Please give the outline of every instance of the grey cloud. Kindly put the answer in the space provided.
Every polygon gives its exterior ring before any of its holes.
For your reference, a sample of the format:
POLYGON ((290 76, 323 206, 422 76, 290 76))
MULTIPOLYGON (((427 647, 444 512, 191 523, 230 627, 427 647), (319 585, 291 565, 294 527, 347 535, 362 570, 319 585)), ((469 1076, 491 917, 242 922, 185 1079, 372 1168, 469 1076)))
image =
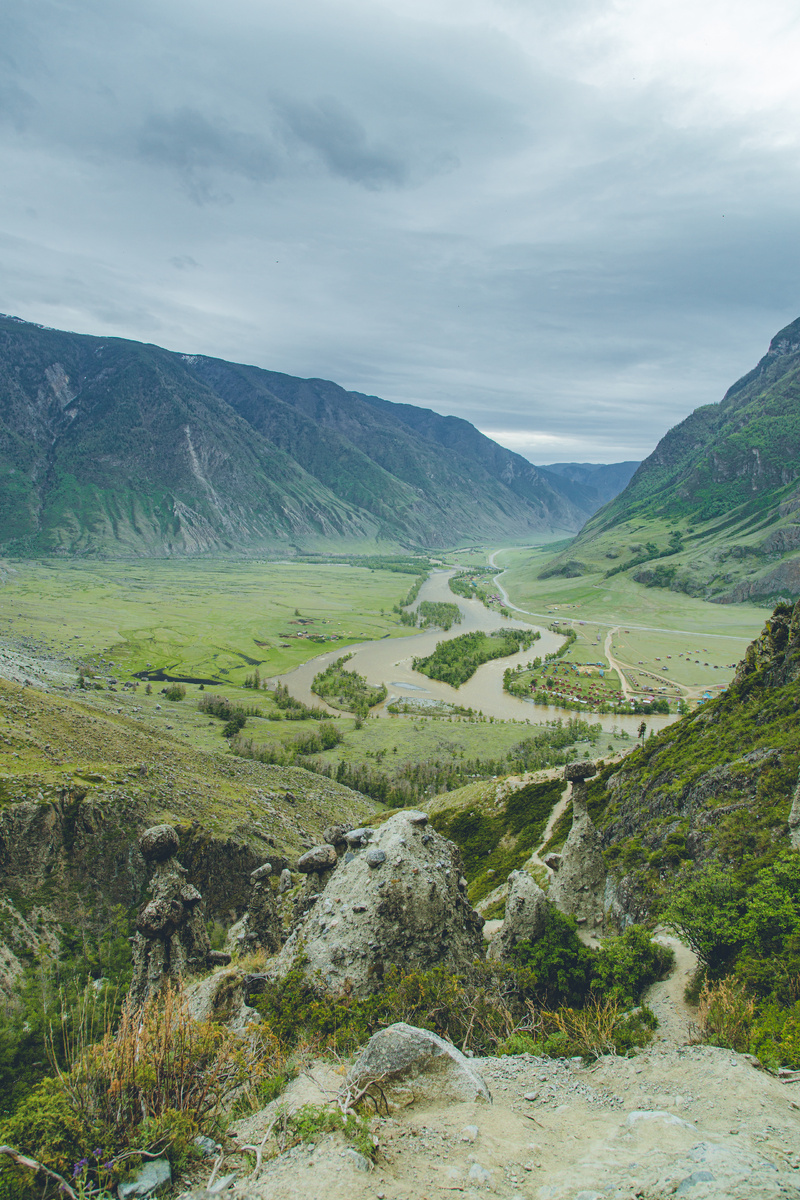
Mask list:
POLYGON ((175 112, 150 115, 146 120, 137 140, 138 151, 146 161, 176 170, 192 199, 198 203, 230 201, 228 193, 215 191, 213 180, 220 175, 236 175, 254 182, 263 182, 274 178, 278 170, 277 158, 267 143, 257 137, 232 128, 220 120, 214 121, 192 108, 183 108, 175 112))
POLYGON ((313 150, 333 174, 371 189, 378 189, 385 186, 400 186, 406 181, 408 174, 407 166, 394 154, 387 149, 369 143, 363 125, 334 98, 322 97, 310 103, 286 100, 276 105, 284 123, 289 143, 301 143, 313 150))
POLYGON ((693 406, 713 401, 762 354, 771 333, 798 315, 800 259, 792 201, 800 182, 795 151, 771 136, 770 113, 754 111, 713 125, 668 119, 684 81, 646 86, 586 85, 570 67, 567 33, 607 11, 607 0, 572 0, 567 9, 537 0, 478 0, 469 8, 487 21, 462 19, 454 0, 450 23, 361 0, 280 5, 274 0, 230 0, 224 11, 206 0, 177 0, 168 6, 89 0, 78 7, 34 0, 14 8, 15 29, 5 43, 7 89, 0 97, 3 174, 0 308, 46 324, 159 341, 174 348, 236 358, 465 416, 482 428, 498 431, 536 460, 637 458, 693 406), (535 55, 489 20, 497 9, 535 15, 539 32, 535 55))
POLYGON ((0 120, 10 123, 18 132, 22 132, 27 126, 31 115, 35 109, 36 104, 32 96, 25 90, 12 80, 0 85, 0 120))

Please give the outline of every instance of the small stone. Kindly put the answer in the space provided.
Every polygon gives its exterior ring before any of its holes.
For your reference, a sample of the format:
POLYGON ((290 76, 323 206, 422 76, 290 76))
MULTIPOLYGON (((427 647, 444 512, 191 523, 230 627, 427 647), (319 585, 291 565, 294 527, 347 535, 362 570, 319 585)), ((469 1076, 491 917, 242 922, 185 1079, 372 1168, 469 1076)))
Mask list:
POLYGON ((384 851, 377 847, 369 847, 365 854, 366 861, 369 867, 374 869, 382 865, 386 860, 386 855, 384 851))
POLYGON ((286 868, 281 871, 279 882, 279 893, 283 894, 292 887, 292 880, 290 871, 286 868))
POLYGON ((475 1142, 480 1131, 476 1125, 465 1125, 461 1132, 461 1141, 466 1142, 471 1144, 475 1142))
POLYGON ((342 1157, 350 1162, 356 1169, 365 1173, 371 1172, 374 1168, 372 1161, 353 1148, 349 1147, 342 1151, 342 1157))
POLYGON ((539 1095, 538 1091, 525 1092, 523 1099, 532 1102, 537 1100, 539 1095))
POLYGON ((491 1182, 491 1172, 477 1162, 473 1162, 471 1165, 467 1174, 467 1179, 475 1183, 487 1185, 491 1182))
POLYGON ((133 1179, 120 1183, 117 1189, 118 1200, 132 1200, 136 1198, 152 1196, 162 1187, 171 1183, 171 1170, 169 1161, 164 1158, 158 1158, 145 1163, 136 1174, 133 1179))
POLYGON ((200 1150, 204 1157, 211 1158, 216 1157, 221 1147, 212 1139, 204 1135, 197 1135, 194 1140, 194 1145, 200 1150))
POLYGON ((270 862, 265 862, 264 864, 250 873, 250 879, 252 883, 260 882, 269 877, 272 873, 272 866, 270 862))

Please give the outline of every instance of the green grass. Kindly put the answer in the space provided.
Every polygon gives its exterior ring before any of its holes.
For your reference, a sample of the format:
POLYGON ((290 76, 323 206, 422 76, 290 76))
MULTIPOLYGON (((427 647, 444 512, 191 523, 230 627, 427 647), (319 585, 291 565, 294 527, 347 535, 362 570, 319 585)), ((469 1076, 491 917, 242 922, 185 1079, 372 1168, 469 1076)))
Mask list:
POLYGON ((606 635, 613 630, 611 653, 622 663, 635 690, 641 694, 645 685, 667 688, 665 694, 672 704, 685 687, 699 694, 708 689, 713 695, 730 683, 735 665, 752 639, 758 634, 770 609, 752 605, 713 605, 679 592, 644 587, 622 573, 605 580, 601 571, 574 578, 555 576, 543 580, 537 577, 553 556, 545 547, 535 550, 509 550, 500 557, 501 565, 509 568, 501 581, 515 603, 541 619, 569 621, 578 635, 576 643, 564 657, 564 663, 586 664, 603 660, 606 635))
POLYGON ((485 897, 515 869, 520 868, 539 844, 549 815, 564 791, 564 780, 555 779, 531 783, 511 792, 498 802, 496 797, 487 805, 488 789, 483 792, 484 803, 465 806, 458 792, 453 794, 449 807, 445 798, 432 815, 432 823, 437 830, 455 842, 461 848, 469 890, 469 898, 473 904, 485 897))
POLYGON ((161 668, 166 674, 218 680, 240 686, 256 666, 263 678, 289 671, 331 645, 346 647, 354 642, 406 634, 391 607, 406 593, 408 576, 391 571, 333 564, 155 561, 124 563, 49 562, 17 562, 0 589, 0 636, 7 631, 60 652, 67 645, 73 662, 99 667, 111 658, 116 675, 161 668))

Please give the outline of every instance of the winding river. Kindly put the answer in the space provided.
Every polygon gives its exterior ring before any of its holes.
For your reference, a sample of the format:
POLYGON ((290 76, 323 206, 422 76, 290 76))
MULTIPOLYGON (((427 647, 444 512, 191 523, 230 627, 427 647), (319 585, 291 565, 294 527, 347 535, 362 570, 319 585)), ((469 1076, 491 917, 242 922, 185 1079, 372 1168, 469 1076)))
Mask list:
MULTIPOLYGON (((431 653, 439 642, 478 630, 489 632, 505 627, 531 628, 530 624, 489 610, 480 601, 454 596, 447 583, 455 570, 433 571, 421 588, 417 602, 428 601, 457 603, 463 620, 447 632, 440 630, 425 631, 405 637, 366 642, 326 652, 279 677, 294 697, 308 704, 321 705, 322 701, 310 690, 313 677, 345 652, 354 655, 347 667, 366 677, 369 683, 386 685, 388 692, 386 701, 372 710, 374 716, 388 717, 387 707, 393 700, 410 699, 439 700, 473 709, 496 719, 524 721, 539 724, 580 714, 570 710, 538 705, 503 692, 503 675, 505 670, 557 650, 564 640, 546 628, 540 627, 541 639, 525 651, 483 664, 469 680, 456 689, 440 681, 432 680, 413 670, 412 660, 431 653)), ((587 714, 593 723, 599 722, 605 730, 624 729, 635 738, 642 717, 587 714)), ((674 716, 647 716, 648 728, 659 729, 675 720, 674 716)))

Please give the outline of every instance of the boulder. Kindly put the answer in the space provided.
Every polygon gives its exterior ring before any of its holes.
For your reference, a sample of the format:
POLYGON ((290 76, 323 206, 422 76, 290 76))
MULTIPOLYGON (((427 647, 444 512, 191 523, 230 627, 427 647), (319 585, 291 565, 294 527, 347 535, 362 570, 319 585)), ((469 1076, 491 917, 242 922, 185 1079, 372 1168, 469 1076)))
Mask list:
POLYGON ((365 845, 371 838, 374 831, 366 827, 361 827, 351 830, 345 835, 345 839, 348 846, 352 848, 359 848, 365 845))
POLYGON ((301 856, 297 864, 297 870, 303 874, 321 873, 327 871, 336 866, 338 859, 335 847, 329 844, 323 844, 312 848, 301 856))
POLYGON ((323 831, 323 838, 324 842, 334 846, 338 849, 346 846, 346 836, 350 828, 348 825, 343 825, 339 824, 326 827, 323 831))
POLYGON ((510 959, 518 942, 526 940, 534 942, 541 936, 545 928, 548 904, 546 896, 530 875, 523 871, 513 871, 509 876, 509 892, 507 897, 504 922, 492 940, 489 951, 489 958, 503 960, 510 959))
POLYGON ((492 1097, 483 1079, 467 1058, 450 1043, 430 1031, 399 1022, 375 1033, 356 1059, 347 1076, 347 1085, 359 1090, 376 1081, 390 1102, 394 1098, 405 1104, 412 1102, 472 1102, 482 1100, 491 1103, 492 1097))
POLYGON ((366 995, 380 988, 385 971, 395 964, 423 970, 438 965, 455 970, 463 969, 481 955, 483 918, 473 911, 458 885, 463 871, 458 848, 433 830, 413 822, 402 810, 371 834, 368 852, 355 852, 343 859, 312 909, 305 914, 269 970, 280 978, 297 962, 304 962, 304 970, 335 994, 349 987, 358 995, 366 995), (385 857, 380 863, 373 851, 380 850, 385 857))
POLYGON ((597 773, 595 765, 590 761, 587 760, 564 765, 564 779, 571 783, 571 795, 574 817, 576 818, 585 814, 587 810, 588 790, 586 781, 597 773))
POLYGON ((179 839, 176 831, 171 825, 161 824, 147 829, 141 836, 139 840, 139 848, 142 855, 148 862, 161 862, 175 855, 179 847, 179 839))
POLYGON ((570 782, 583 781, 588 778, 593 777, 597 772, 594 763, 588 760, 584 760, 571 763, 565 765, 564 770, 564 779, 570 782))
POLYGON ((250 873, 250 877, 251 883, 261 882, 271 876, 272 872, 272 865, 269 861, 265 863, 250 873))
POLYGON ((291 889, 292 885, 293 887, 291 873, 288 868, 284 868, 280 873, 279 886, 279 894, 282 894, 291 889))

